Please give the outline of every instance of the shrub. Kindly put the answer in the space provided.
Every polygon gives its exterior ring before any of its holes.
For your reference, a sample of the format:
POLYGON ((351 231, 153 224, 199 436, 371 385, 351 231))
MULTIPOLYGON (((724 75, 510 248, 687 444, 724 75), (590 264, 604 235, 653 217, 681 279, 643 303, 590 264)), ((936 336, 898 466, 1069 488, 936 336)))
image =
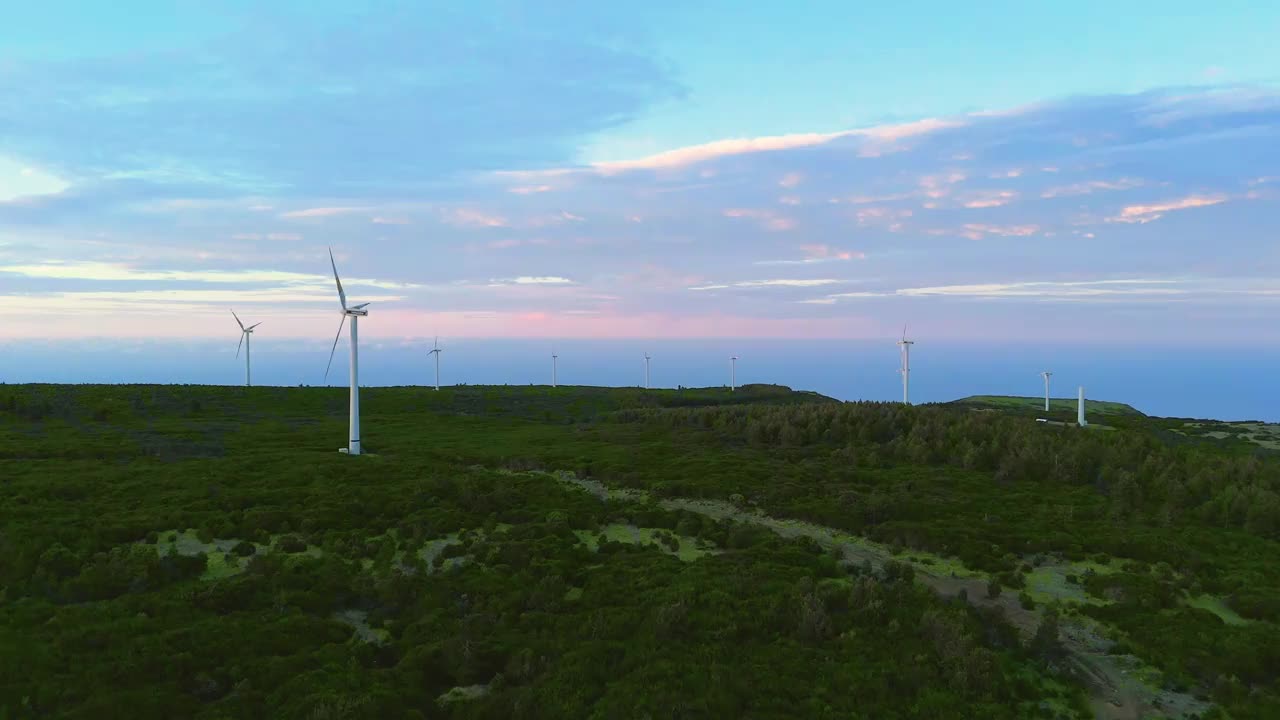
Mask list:
POLYGON ((306 551, 307 547, 307 543, 297 536, 292 534, 282 536, 276 540, 275 546, 278 551, 286 553, 298 553, 306 551))

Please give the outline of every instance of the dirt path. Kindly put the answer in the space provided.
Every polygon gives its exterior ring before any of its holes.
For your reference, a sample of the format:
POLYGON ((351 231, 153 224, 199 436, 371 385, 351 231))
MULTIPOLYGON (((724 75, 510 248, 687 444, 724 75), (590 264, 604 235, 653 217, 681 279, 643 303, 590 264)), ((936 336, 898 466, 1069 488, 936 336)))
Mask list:
MULTIPOLYGON (((1060 641, 1075 675, 1088 689, 1095 716, 1099 720, 1141 720, 1156 714, 1160 717, 1179 718, 1206 712, 1210 705, 1187 694, 1151 688, 1137 676, 1142 664, 1136 657, 1111 655, 1106 651, 1112 643, 1083 621, 1064 616, 1060 621, 1060 641)), ((876 569, 895 557, 888 549, 837 529, 801 521, 775 518, 758 511, 744 509, 724 501, 675 498, 658 501, 659 506, 669 510, 686 510, 716 519, 730 519, 765 527, 784 537, 809 537, 826 549, 837 549, 847 561, 860 564, 868 560, 876 569)), ((921 563, 912 563, 917 579, 941 595, 954 598, 964 589, 970 603, 976 606, 999 607, 1025 640, 1033 636, 1041 621, 1042 611, 1023 608, 1015 594, 1006 592, 994 599, 987 596, 987 577, 957 577, 921 563)), ((616 499, 643 500, 647 495, 641 491, 611 489, 596 481, 580 478, 570 473, 556 473, 557 478, 605 500, 616 499)))

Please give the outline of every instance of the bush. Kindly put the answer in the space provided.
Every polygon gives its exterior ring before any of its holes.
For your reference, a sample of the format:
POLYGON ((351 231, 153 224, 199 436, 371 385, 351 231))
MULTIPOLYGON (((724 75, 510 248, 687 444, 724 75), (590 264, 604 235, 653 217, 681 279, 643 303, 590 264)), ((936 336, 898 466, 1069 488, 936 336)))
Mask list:
POLYGON ((300 553, 306 551, 308 544, 296 535, 284 535, 277 539, 275 546, 278 551, 286 553, 300 553))
POLYGON ((1002 587, 999 581, 993 578, 994 579, 989 580, 987 586, 987 597, 990 599, 996 599, 1001 595, 1002 587))
POLYGON ((256 552, 256 548, 254 544, 247 541, 241 541, 234 546, 231 551, 232 554, 242 557, 248 557, 254 555, 256 552))
POLYGON ((1027 591, 1023 591, 1019 593, 1018 599, 1022 607, 1028 610, 1034 609, 1036 605, 1034 600, 1027 591))

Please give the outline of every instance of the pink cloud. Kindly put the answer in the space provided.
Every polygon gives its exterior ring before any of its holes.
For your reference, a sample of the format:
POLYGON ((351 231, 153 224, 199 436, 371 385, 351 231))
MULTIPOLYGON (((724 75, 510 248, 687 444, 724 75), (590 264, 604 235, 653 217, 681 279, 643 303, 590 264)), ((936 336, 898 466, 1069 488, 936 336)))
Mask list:
MULTIPOLYGON (((968 223, 963 226, 962 236, 974 240, 979 240, 988 235, 1019 237, 1031 236, 1040 231, 1040 227, 1034 224, 1001 226, 975 223, 968 223)), ((930 234, 947 234, 948 231, 930 231, 930 234)))
POLYGON ((779 215, 770 210, 739 208, 731 208, 723 211, 723 216, 734 218, 749 218, 757 220, 766 229, 774 231, 784 231, 796 228, 796 223, 793 219, 779 215))
POLYGON ((897 143, 902 140, 931 133, 942 129, 964 126, 966 121, 929 118, 907 123, 827 133, 805 133, 749 138, 726 139, 674 149, 632 160, 596 163, 591 168, 604 174, 640 169, 656 170, 677 168, 725 156, 794 149, 822 145, 839 138, 850 137, 863 137, 867 142, 858 152, 863 156, 873 156, 899 150, 897 143))
POLYGON ((401 309, 386 309, 381 312, 382 323, 375 329, 372 323, 369 332, 373 336, 383 328, 394 328, 397 336, 427 337, 438 334, 454 337, 585 338, 600 339, 653 338, 727 338, 742 337, 765 338, 875 337, 880 331, 878 324, 867 318, 842 316, 838 318, 774 318, 725 313, 620 313, 607 308, 576 308, 572 311, 531 310, 520 312, 470 312, 434 313, 401 309))
POLYGON ((500 215, 487 213, 473 208, 459 207, 446 211, 443 215, 442 219, 445 223, 461 227, 508 227, 509 223, 506 218, 500 215))
POLYGON ((808 244, 799 246, 806 258, 821 259, 850 260, 856 257, 859 259, 865 259, 864 253, 836 249, 824 244, 808 244))
POLYGON ((1137 205, 1127 206, 1122 209, 1119 215, 1107 219, 1108 222, 1137 223, 1145 223, 1161 218, 1166 212, 1216 205, 1227 201, 1227 196, 1223 194, 1212 195, 1193 195, 1181 199, 1162 202, 1146 205, 1137 205))
POLYGON ((330 217, 362 211, 367 209, 360 207, 316 207, 282 213, 279 217, 291 219, 325 217, 330 217))
POLYGON ((917 183, 921 193, 926 197, 937 199, 950 195, 950 190, 947 186, 961 182, 967 178, 967 174, 957 171, 942 174, 925 175, 918 179, 917 183))
POLYGON ((1050 188, 1041 193, 1041 198, 1069 197, 1090 194, 1096 191, 1113 191, 1129 189, 1139 187, 1145 183, 1141 180, 1134 178, 1121 178, 1113 181, 1099 180, 1078 183, 1050 188))
POLYGON ((1004 190, 1002 191, 976 191, 968 194, 966 197, 970 198, 963 203, 964 208, 974 209, 995 207, 999 207, 1007 204, 1017 197, 1017 193, 1013 191, 1004 190))
POLYGON ((544 185, 524 186, 520 186, 509 188, 507 192, 523 195, 548 192, 552 190, 552 186, 543 184, 544 185))
POLYGON ((803 180, 803 176, 797 172, 792 172, 783 176, 778 184, 782 187, 787 188, 793 188, 799 185, 803 180))
POLYGON ((913 216, 913 210, 902 208, 876 207, 865 207, 855 211, 854 215, 859 226, 886 225, 901 225, 900 220, 913 216))
POLYGON ((372 224, 395 225, 406 225, 410 224, 410 220, 403 217, 392 217, 376 216, 371 219, 372 224))

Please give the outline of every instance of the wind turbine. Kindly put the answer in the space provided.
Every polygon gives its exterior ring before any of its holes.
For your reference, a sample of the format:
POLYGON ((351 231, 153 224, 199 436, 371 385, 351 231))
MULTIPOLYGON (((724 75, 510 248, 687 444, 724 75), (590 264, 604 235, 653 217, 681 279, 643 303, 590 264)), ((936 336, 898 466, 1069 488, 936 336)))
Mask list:
POLYGON ((1049 371, 1043 371, 1041 374, 1044 379, 1045 391, 1045 410, 1047 413, 1050 409, 1050 378, 1053 373, 1049 371))
POLYGON ((557 363, 558 355, 554 347, 551 356, 553 363, 552 386, 553 388, 557 387, 557 363))
POLYGON ((428 353, 435 356, 435 385, 434 390, 439 391, 439 378, 440 356, 442 350, 438 345, 438 335, 433 342, 433 349, 428 353))
POLYGON ((1079 386, 1078 391, 1078 404, 1077 423, 1080 427, 1084 427, 1088 425, 1085 415, 1085 390, 1083 386, 1079 386))
POLYGON ((909 360, 910 346, 915 343, 906 339, 907 326, 905 323, 902 338, 897 344, 901 347, 901 367, 899 371, 902 376, 903 382, 903 404, 909 404, 909 375, 910 371, 909 360))
POLYGON ((646 351, 644 355, 645 365, 645 384, 644 386, 646 390, 650 388, 650 375, 649 371, 650 365, 650 361, 651 357, 647 351, 646 351))
POLYGON ((736 361, 739 357, 735 355, 730 357, 731 371, 731 392, 734 392, 736 388, 736 361))
POLYGON ((246 328, 232 309, 232 313, 241 329, 241 335, 240 342, 237 349, 237 359, 239 354, 241 345, 244 347, 246 358, 246 378, 245 383, 246 387, 251 386, 250 347, 250 337, 254 329, 262 323, 260 322, 246 328))
POLYGON ((342 318, 333 345, 325 374, 326 381, 343 327, 347 317, 351 318, 350 339, 350 399, 349 422, 349 447, 338 450, 351 455, 361 455, 359 411, 358 354, 358 318, 369 314, 365 309, 369 303, 347 306, 346 297, 339 278, 331 247, 329 252, 342 311, 342 318))

